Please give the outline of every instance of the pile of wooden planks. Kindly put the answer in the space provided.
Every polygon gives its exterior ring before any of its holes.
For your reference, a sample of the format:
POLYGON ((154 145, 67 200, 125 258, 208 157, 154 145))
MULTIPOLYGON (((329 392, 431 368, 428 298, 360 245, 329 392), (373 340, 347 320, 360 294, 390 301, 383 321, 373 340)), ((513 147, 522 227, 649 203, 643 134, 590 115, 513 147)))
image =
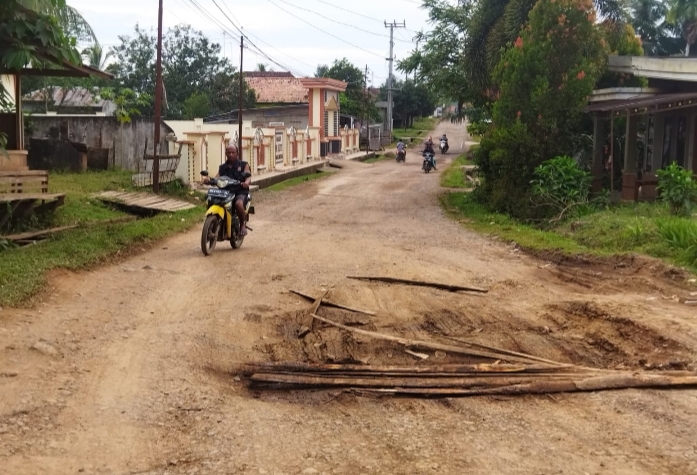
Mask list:
POLYGON ((242 372, 253 388, 278 389, 315 389, 340 388, 375 394, 435 397, 453 397, 462 396, 544 394, 640 388, 676 388, 697 386, 697 375, 689 372, 666 372, 656 373, 598 370, 568 366, 496 364, 393 366, 311 364, 286 362, 282 363, 256 363, 246 365, 242 372))
POLYGON ((160 195, 148 193, 142 193, 111 191, 106 191, 96 195, 97 200, 123 208, 128 212, 140 215, 148 215, 163 212, 175 212, 195 208, 194 204, 160 195))
MULTIPOLYGON (((303 389, 338 389, 374 395, 390 395, 416 397, 455 397, 462 396, 544 394, 641 388, 674 388, 697 387, 697 373, 684 371, 660 372, 606 370, 569 364, 456 338, 448 338, 452 343, 409 339, 393 335, 351 327, 316 314, 322 305, 373 316, 377 314, 368 310, 356 308, 327 299, 328 289, 316 296, 291 289, 291 292, 313 302, 297 336, 302 339, 314 331, 316 324, 324 324, 358 336, 391 342, 402 347, 404 352, 421 360, 417 365, 408 366, 339 364, 315 364, 299 362, 260 362, 243 365, 240 371, 251 388, 276 390, 303 389), (425 364, 432 354, 442 353, 467 357, 470 364, 425 364)), ((464 291, 486 293, 487 289, 385 277, 347 277, 351 279, 409 285, 424 286, 452 292, 464 291)))

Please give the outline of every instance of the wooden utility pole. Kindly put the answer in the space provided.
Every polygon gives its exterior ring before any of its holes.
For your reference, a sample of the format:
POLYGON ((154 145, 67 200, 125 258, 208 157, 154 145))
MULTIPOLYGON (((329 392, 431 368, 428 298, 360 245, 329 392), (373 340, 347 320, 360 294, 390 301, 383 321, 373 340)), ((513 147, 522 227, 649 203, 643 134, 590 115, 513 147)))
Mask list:
POLYGON ((159 0, 158 23, 157 57, 156 64, 156 80, 155 103, 155 126, 153 146, 154 153, 153 156, 153 193, 159 193, 159 160, 161 109, 162 103, 162 46, 163 12, 163 0, 159 0))
MULTIPOLYGON (((368 71, 368 67, 367 63, 365 67, 364 84, 364 91, 363 114, 363 118, 362 125, 366 127, 366 137, 368 140, 368 144, 366 150, 370 150, 369 135, 369 125, 367 121, 367 108, 368 102, 370 98, 367 87, 368 71)), ((360 133, 359 135, 359 143, 360 141, 360 133)))
POLYGON ((244 36, 240 34, 240 55, 239 86, 238 116, 238 155, 242 160, 242 134, 243 130, 242 121, 243 95, 243 58, 244 40, 244 36))

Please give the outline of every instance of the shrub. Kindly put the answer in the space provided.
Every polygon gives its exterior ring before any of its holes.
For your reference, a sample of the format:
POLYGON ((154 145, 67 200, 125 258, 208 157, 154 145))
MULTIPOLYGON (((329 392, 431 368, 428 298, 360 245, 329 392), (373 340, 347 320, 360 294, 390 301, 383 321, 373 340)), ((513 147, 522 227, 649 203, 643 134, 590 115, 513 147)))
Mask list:
POLYGON ((572 207, 588 204, 588 200, 591 181, 591 175, 586 171, 580 168, 573 158, 566 156, 561 156, 544 162, 534 170, 534 178, 531 182, 533 199, 538 205, 546 208, 552 213, 561 217, 572 207))
POLYGON ((697 201, 697 184, 693 179, 693 171, 685 170, 674 162, 667 167, 656 172, 659 179, 657 188, 661 195, 661 199, 669 205, 672 214, 679 215, 688 215, 695 201, 697 201))

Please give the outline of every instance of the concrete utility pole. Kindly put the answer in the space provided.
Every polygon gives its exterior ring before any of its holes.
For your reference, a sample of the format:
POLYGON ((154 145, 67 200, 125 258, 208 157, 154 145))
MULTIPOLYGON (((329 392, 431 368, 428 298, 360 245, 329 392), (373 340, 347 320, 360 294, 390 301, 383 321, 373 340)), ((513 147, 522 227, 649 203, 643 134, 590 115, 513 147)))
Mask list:
POLYGON ((157 57, 156 62, 156 80, 155 103, 155 125, 153 147, 154 152, 153 157, 153 193, 159 193, 159 166, 160 126, 161 116, 162 94, 163 87, 162 82, 162 40, 163 18, 163 0, 159 0, 158 23, 157 57))
POLYGON ((238 143, 236 144, 238 148, 238 155, 242 160, 242 134, 243 130, 242 123, 243 93, 243 57, 244 41, 244 37, 242 34, 240 37, 240 59, 239 82, 239 90, 238 113, 238 143))
POLYGON ((389 75, 387 84, 388 94, 388 130, 390 134, 390 140, 392 139, 393 123, 393 66, 394 56, 393 52, 394 46, 394 41, 393 37, 395 28, 406 28, 405 21, 398 23, 395 21, 388 23, 384 21, 385 27, 390 29, 390 49, 388 61, 389 61, 389 75))
MULTIPOLYGON (((366 127, 366 136, 368 140, 368 145, 367 150, 370 146, 369 141, 369 124, 366 119, 367 117, 367 105, 370 98, 367 87, 368 73, 368 67, 367 63, 365 67, 364 82, 364 91, 363 114, 363 121, 362 126, 366 127)), ((359 135, 359 143, 360 141, 360 133, 359 135)))

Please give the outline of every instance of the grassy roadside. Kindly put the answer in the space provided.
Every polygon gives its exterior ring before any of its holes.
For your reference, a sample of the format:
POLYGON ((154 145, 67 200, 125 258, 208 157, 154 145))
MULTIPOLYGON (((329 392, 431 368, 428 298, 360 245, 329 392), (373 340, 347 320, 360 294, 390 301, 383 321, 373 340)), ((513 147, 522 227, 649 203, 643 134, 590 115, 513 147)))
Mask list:
POLYGON ((289 179, 268 187, 263 190, 265 191, 269 191, 273 192, 282 191, 297 185, 311 181, 325 178, 332 174, 328 172, 318 171, 314 173, 292 178, 289 179))
POLYGON ((375 156, 375 157, 366 160, 362 163, 366 163, 370 164, 388 160, 393 160, 397 157, 396 156, 394 152, 389 151, 384 153, 375 156))
MULTIPOLYGON (((199 222, 204 210, 200 205, 193 209, 172 214, 161 214, 154 217, 119 223, 99 223, 129 215, 113 209, 92 198, 90 194, 105 190, 132 190, 131 173, 118 171, 103 172, 50 174, 49 181, 50 192, 66 192, 66 204, 51 215, 38 218, 22 229, 15 229, 14 232, 30 229, 43 229, 55 226, 77 225, 81 227, 53 235, 44 241, 37 244, 23 247, 12 247, 0 251, 0 306, 14 306, 24 303, 44 286, 48 272, 55 269, 78 270, 91 267, 129 250, 136 245, 154 241, 188 229, 199 222)), ((178 182, 165 186, 165 193, 181 198, 191 196, 178 182)))
POLYGON ((560 251, 566 254, 588 254, 602 256, 637 253, 659 258, 697 273, 697 219, 670 216, 666 207, 659 203, 628 204, 594 212, 576 219, 564 222, 545 230, 520 223, 505 215, 490 212, 472 198, 472 194, 455 192, 443 195, 441 199, 442 205, 449 214, 473 230, 497 237, 505 241, 512 241, 527 249, 543 251, 560 251))
POLYGON ((471 159, 469 153, 464 153, 453 160, 447 169, 445 169, 441 175, 441 186, 447 188, 458 188, 467 189, 472 188, 473 184, 465 178, 465 171, 463 167, 469 165, 474 165, 471 159))
POLYGON ((393 131, 393 135, 398 138, 410 138, 420 142, 428 136, 433 130, 438 123, 440 119, 433 117, 427 117, 419 119, 415 119, 412 127, 406 129, 402 128, 395 128, 393 131))

